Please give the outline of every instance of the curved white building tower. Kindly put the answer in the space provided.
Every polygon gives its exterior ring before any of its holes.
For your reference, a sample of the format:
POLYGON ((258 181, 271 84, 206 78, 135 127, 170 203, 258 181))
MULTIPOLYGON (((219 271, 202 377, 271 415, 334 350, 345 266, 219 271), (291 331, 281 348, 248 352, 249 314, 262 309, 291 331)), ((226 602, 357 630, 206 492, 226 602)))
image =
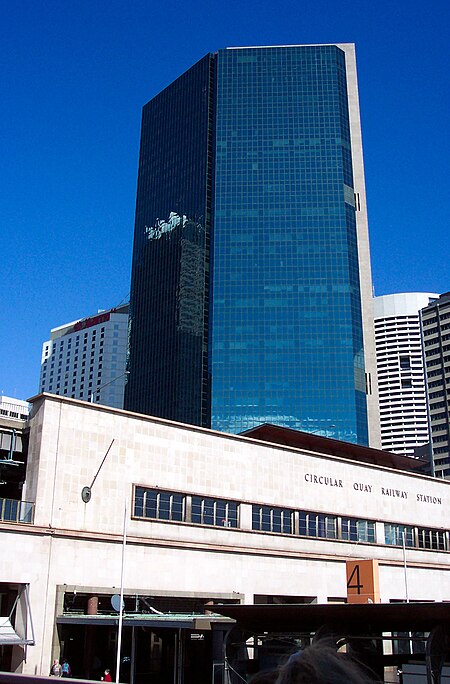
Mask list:
POLYGON ((419 311, 440 295, 432 293, 402 293, 374 297, 375 335, 380 408, 381 440, 382 449, 405 455, 413 456, 415 447, 427 443, 429 439, 426 396, 419 311))

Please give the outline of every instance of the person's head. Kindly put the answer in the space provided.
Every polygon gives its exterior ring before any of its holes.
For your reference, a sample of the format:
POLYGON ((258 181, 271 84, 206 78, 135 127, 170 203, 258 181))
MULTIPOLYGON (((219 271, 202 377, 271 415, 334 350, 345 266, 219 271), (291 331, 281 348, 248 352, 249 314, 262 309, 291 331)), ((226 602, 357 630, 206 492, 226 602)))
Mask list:
POLYGON ((250 684, 275 684, 277 680, 278 674, 278 670, 268 670, 257 673, 250 679, 250 684))
POLYGON ((280 669, 279 675, 276 684, 365 684, 378 681, 367 672, 361 668, 345 654, 336 652, 332 647, 318 642, 292 655, 280 669))
POLYGON ((105 674, 109 674, 110 673, 110 669, 105 669, 105 674))

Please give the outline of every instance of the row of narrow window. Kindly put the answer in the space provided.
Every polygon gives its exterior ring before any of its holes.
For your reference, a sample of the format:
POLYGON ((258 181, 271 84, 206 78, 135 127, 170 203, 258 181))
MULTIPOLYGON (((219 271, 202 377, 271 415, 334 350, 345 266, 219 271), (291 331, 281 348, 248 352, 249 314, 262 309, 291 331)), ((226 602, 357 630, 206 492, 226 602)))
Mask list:
MULTIPOLYGON (((252 504, 252 530, 257 531, 338 540, 371 543, 377 543, 375 521, 326 514, 315 512, 252 504)), ((189 522, 195 524, 231 528, 239 528, 239 502, 235 501, 152 489, 136 486, 134 490, 134 516, 138 518, 152 519, 176 522, 189 522)), ((384 523, 384 543, 388 545, 401 546, 440 550, 450 550, 448 531, 408 526, 391 523, 384 523)))
POLYGON ((438 342, 439 338, 439 330, 441 331, 450 330, 450 323, 445 323, 447 324, 442 324, 439 329, 436 327, 426 330, 423 331, 423 335, 424 337, 428 337, 435 336, 435 341, 438 342))
MULTIPOLYGON (((64 348, 64 338, 59 342, 53 342, 53 345, 49 345, 45 348, 45 352, 48 357, 50 353, 50 349, 52 346, 51 356, 55 355, 58 351, 62 352, 64 348)), ((67 346, 68 354, 70 354, 72 342, 73 337, 69 337, 67 346)), ((97 331, 95 328, 92 333, 92 346, 94 346, 96 341, 96 335, 97 331)), ((75 346, 78 347, 80 343, 80 335, 76 336, 75 346)), ((88 333, 84 333, 84 337, 83 344, 86 345, 88 340, 88 333)), ((104 337, 104 333, 105 329, 103 326, 101 329, 101 339, 105 338, 104 337)), ((115 324, 114 329, 116 330, 119 328, 115 324)))
POLYGON ((442 351, 445 352, 450 350, 450 344, 443 344, 445 345, 438 346, 435 348, 426 350, 425 352, 425 356, 428 357, 440 354, 442 351))

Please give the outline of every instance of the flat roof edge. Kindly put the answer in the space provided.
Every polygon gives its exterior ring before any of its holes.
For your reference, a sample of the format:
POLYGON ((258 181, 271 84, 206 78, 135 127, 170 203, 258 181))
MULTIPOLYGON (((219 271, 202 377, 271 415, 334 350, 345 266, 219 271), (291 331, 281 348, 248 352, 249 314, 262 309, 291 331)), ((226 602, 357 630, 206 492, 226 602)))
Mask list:
MULTIPOLYGON (((273 441, 268 441, 243 434, 228 433, 201 426, 168 420, 160 417, 137 413, 123 409, 97 404, 74 398, 44 392, 33 396, 27 401, 32 404, 45 400, 75 405, 90 410, 96 410, 128 418, 151 422, 155 424, 198 433, 229 440, 245 442, 266 447, 314 457, 321 459, 343 462, 362 467, 376 469, 431 481, 450 486, 450 481, 413 471, 398 469, 376 463, 354 459, 350 455, 346 456, 326 453, 308 447, 292 446, 273 441)), ((360 446, 338 440, 342 444, 347 444, 351 447, 360 446)), ((380 451, 371 447, 362 447, 375 452, 380 451)), ((33 412, 27 421, 28 425, 33 417, 33 412)), ((250 430, 269 424, 262 424, 250 430)), ((283 425, 274 427, 283 429, 283 425)), ((318 437, 325 440, 330 438, 318 437)), ((311 436, 313 433, 304 433, 311 436)), ((291 428, 284 428, 288 430, 294 430, 291 428)))
POLYGON ((290 44, 268 45, 237 46, 232 46, 224 48, 227 50, 260 49, 280 48, 299 47, 319 47, 334 46, 338 47, 347 46, 355 46, 355 43, 347 42, 342 43, 325 43, 317 44, 313 43, 303 44, 290 44))

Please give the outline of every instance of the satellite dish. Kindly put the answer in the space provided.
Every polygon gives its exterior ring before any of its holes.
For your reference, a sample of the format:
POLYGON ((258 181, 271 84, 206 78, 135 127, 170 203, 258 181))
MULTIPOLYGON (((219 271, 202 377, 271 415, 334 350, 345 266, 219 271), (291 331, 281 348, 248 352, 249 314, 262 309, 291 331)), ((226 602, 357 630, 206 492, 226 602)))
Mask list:
MULTIPOLYGON (((111 604, 113 608, 116 612, 120 612, 120 608, 121 598, 119 594, 116 594, 111 597, 111 604)), ((122 611, 124 608, 124 602, 122 599, 122 611)))
POLYGON ((84 503, 88 503, 90 501, 91 497, 91 488, 88 486, 84 486, 81 493, 81 497, 84 503))

